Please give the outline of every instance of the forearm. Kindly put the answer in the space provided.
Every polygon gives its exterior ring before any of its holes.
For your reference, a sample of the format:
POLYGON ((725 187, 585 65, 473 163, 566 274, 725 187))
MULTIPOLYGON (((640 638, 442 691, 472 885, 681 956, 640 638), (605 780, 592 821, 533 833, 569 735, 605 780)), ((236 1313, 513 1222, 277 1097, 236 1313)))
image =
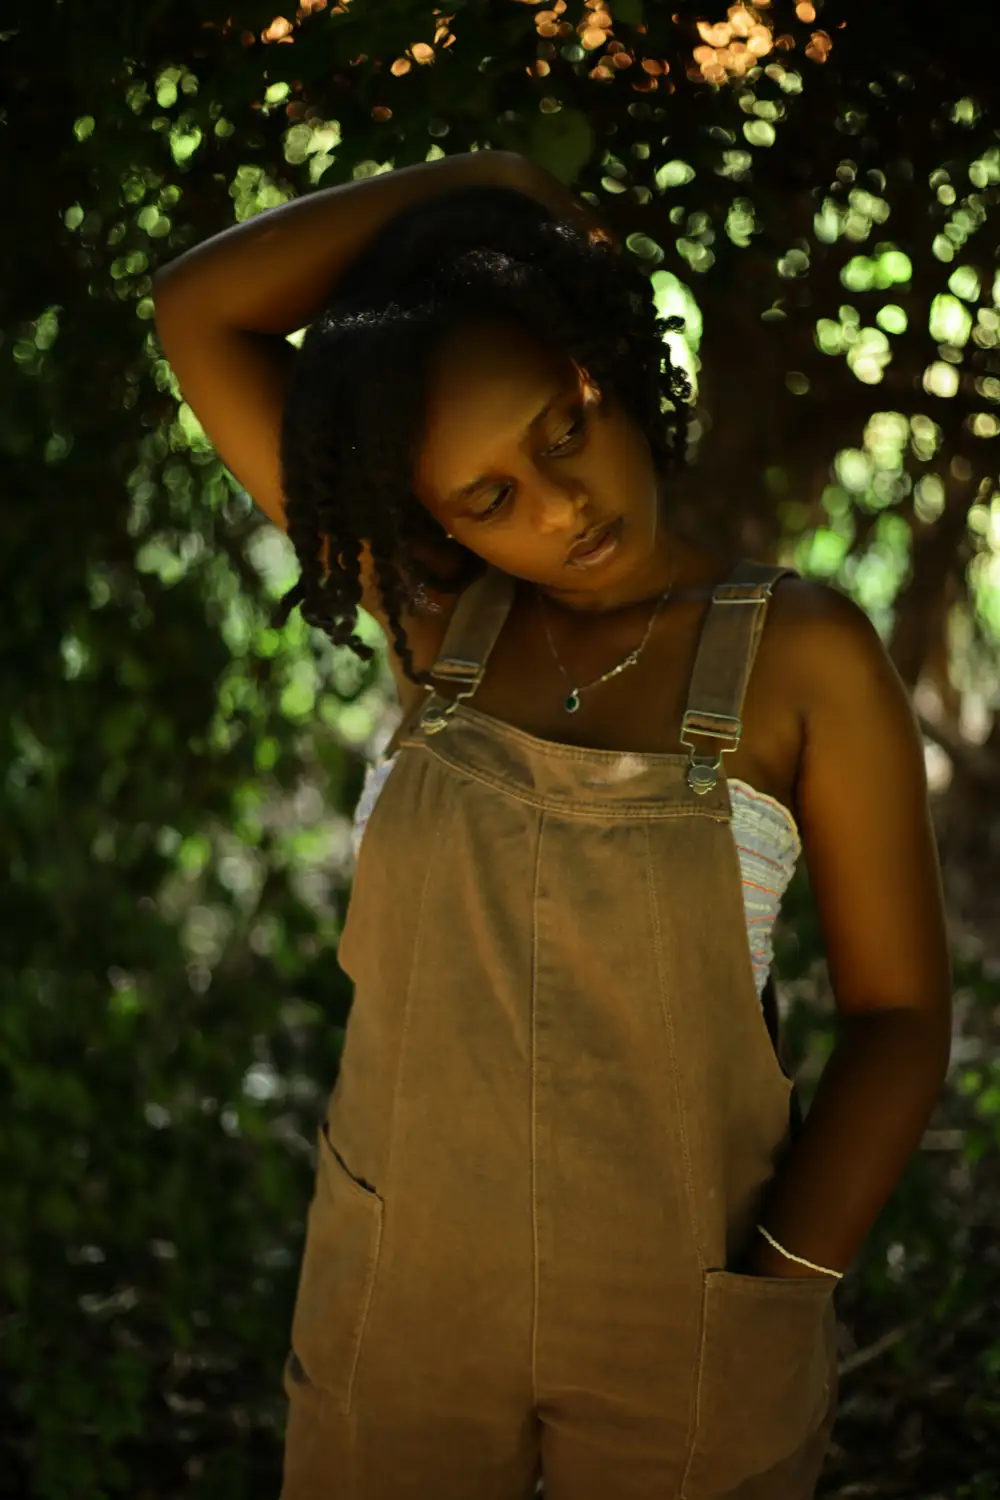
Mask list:
POLYGON ((415 203, 468 185, 518 185, 531 180, 524 159, 506 151, 480 150, 422 163, 330 188, 315 190, 228 228, 185 252, 157 273, 154 283, 162 297, 165 286, 201 308, 216 324, 239 330, 284 336, 307 325, 325 304, 341 275, 388 222, 415 203))
MULTIPOLYGON (((825 1068, 799 1138, 788 1151, 766 1193, 756 1218, 786 1250, 831 1270, 844 1271, 853 1260, 918 1147, 946 1079, 950 1048, 950 1025, 911 1011, 895 1011, 842 1022, 842 1035, 825 1068)), ((796 1277, 819 1274, 785 1258, 754 1229, 744 1265, 751 1275, 796 1277)))

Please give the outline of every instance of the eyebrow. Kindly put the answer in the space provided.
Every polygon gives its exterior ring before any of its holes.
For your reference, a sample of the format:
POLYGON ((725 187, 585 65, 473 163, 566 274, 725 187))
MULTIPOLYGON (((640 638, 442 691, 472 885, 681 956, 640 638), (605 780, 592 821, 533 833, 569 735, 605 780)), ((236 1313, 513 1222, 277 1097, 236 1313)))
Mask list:
MULTIPOLYGON (((474 480, 450 493, 445 503, 450 506, 457 506, 472 496, 477 490, 490 481, 493 476, 488 472, 479 476, 474 480)), ((565 389, 559 389, 546 403, 531 420, 524 431, 522 441, 533 435, 552 409, 566 394, 565 389)))

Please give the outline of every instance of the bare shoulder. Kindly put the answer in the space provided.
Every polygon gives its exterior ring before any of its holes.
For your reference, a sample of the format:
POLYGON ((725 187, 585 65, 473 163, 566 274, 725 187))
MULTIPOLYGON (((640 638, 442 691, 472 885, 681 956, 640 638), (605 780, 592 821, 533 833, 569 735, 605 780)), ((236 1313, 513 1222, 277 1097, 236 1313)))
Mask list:
POLYGON ((782 656, 789 673, 811 696, 835 675, 841 680, 880 662, 890 671, 894 670, 874 625, 864 609, 843 592, 819 580, 788 576, 775 588, 769 611, 782 656))
POLYGON ((888 687, 898 696, 900 686, 897 672, 868 614, 847 595, 823 581, 786 575, 774 589, 768 611, 768 624, 761 643, 764 674, 773 687, 773 702, 789 709, 798 724, 801 753, 811 725, 833 712, 840 712, 863 692, 888 687))
POLYGON ((767 609, 766 625, 760 642, 758 675, 767 677, 783 702, 793 701, 800 718, 803 705, 802 690, 808 687, 816 653, 822 650, 821 638, 835 628, 834 621, 840 612, 843 597, 821 582, 796 575, 784 575, 774 586, 767 609))
POLYGON ((865 618, 864 613, 849 597, 830 585, 819 580, 792 574, 781 578, 773 591, 770 612, 785 623, 832 619, 839 613, 843 618, 852 610, 865 618))

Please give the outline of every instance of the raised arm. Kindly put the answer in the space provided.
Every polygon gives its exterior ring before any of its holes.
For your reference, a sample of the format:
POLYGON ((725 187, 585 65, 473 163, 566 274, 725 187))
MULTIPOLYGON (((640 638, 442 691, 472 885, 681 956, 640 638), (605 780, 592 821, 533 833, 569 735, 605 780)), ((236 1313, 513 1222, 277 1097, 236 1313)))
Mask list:
POLYGON ((157 333, 183 394, 224 462, 272 522, 286 529, 279 475, 279 432, 288 373, 297 352, 286 336, 309 323, 327 302, 339 278, 391 218, 418 201, 469 184, 513 182, 517 158, 506 152, 475 152, 414 166, 340 186, 318 190, 234 225, 180 255, 154 276, 152 292, 157 333))
POLYGON ((507 151, 484 150, 447 157, 310 193, 228 228, 177 257, 153 277, 152 295, 158 336, 183 394, 224 461, 271 520, 285 528, 279 479, 278 438, 287 373, 296 353, 286 336, 308 324, 327 302, 339 278, 388 222, 410 206, 461 187, 487 184, 514 187, 545 202, 556 214, 595 228, 599 223, 589 208, 528 159, 507 151))
POLYGON ((214 325, 282 338, 309 323, 327 301, 340 277, 387 223, 410 206, 461 187, 490 184, 529 189, 529 183, 539 184, 548 176, 521 156, 505 151, 479 151, 451 156, 310 193, 230 227, 180 255, 157 273, 153 280, 154 306, 167 312, 180 306, 194 307, 214 325))
MULTIPOLYGON (((439 159, 307 194, 228 228, 177 257, 153 277, 152 297, 158 337, 184 396, 223 461, 271 521, 288 530, 280 476, 280 428, 289 374, 297 352, 286 336, 308 324, 328 302, 339 279, 387 223, 414 204, 469 185, 511 186, 539 199, 558 216, 577 221, 583 228, 600 227, 592 211, 545 171, 514 152, 483 150, 439 159)), ((367 547, 361 553, 363 607, 387 629, 367 547)))

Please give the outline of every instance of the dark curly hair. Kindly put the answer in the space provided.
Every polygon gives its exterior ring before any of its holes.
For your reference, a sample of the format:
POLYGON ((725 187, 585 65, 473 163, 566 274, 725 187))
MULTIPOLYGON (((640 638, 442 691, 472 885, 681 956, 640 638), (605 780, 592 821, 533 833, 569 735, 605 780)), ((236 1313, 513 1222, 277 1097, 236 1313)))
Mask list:
POLYGON ((282 626, 297 603, 305 620, 367 662, 374 653, 355 633, 361 595, 360 543, 367 541, 398 654, 411 681, 429 685, 429 674, 416 672, 398 617, 421 587, 456 593, 486 569, 483 558, 453 542, 462 565, 456 578, 443 579, 413 555, 412 543, 445 541, 446 533, 413 493, 412 479, 425 421, 428 367, 435 350, 458 325, 492 315, 515 321, 537 340, 572 357, 599 387, 607 385, 646 434, 657 473, 666 474, 684 465, 691 389, 685 374, 671 362, 663 333, 682 327, 682 319, 658 317, 646 273, 610 245, 554 218, 542 204, 513 189, 481 186, 458 189, 403 212, 389 223, 339 281, 333 299, 306 331, 292 370, 281 423, 280 458, 288 528, 301 568, 300 582, 279 602, 275 622, 282 626), (329 538, 329 568, 322 567, 322 538, 329 538))

